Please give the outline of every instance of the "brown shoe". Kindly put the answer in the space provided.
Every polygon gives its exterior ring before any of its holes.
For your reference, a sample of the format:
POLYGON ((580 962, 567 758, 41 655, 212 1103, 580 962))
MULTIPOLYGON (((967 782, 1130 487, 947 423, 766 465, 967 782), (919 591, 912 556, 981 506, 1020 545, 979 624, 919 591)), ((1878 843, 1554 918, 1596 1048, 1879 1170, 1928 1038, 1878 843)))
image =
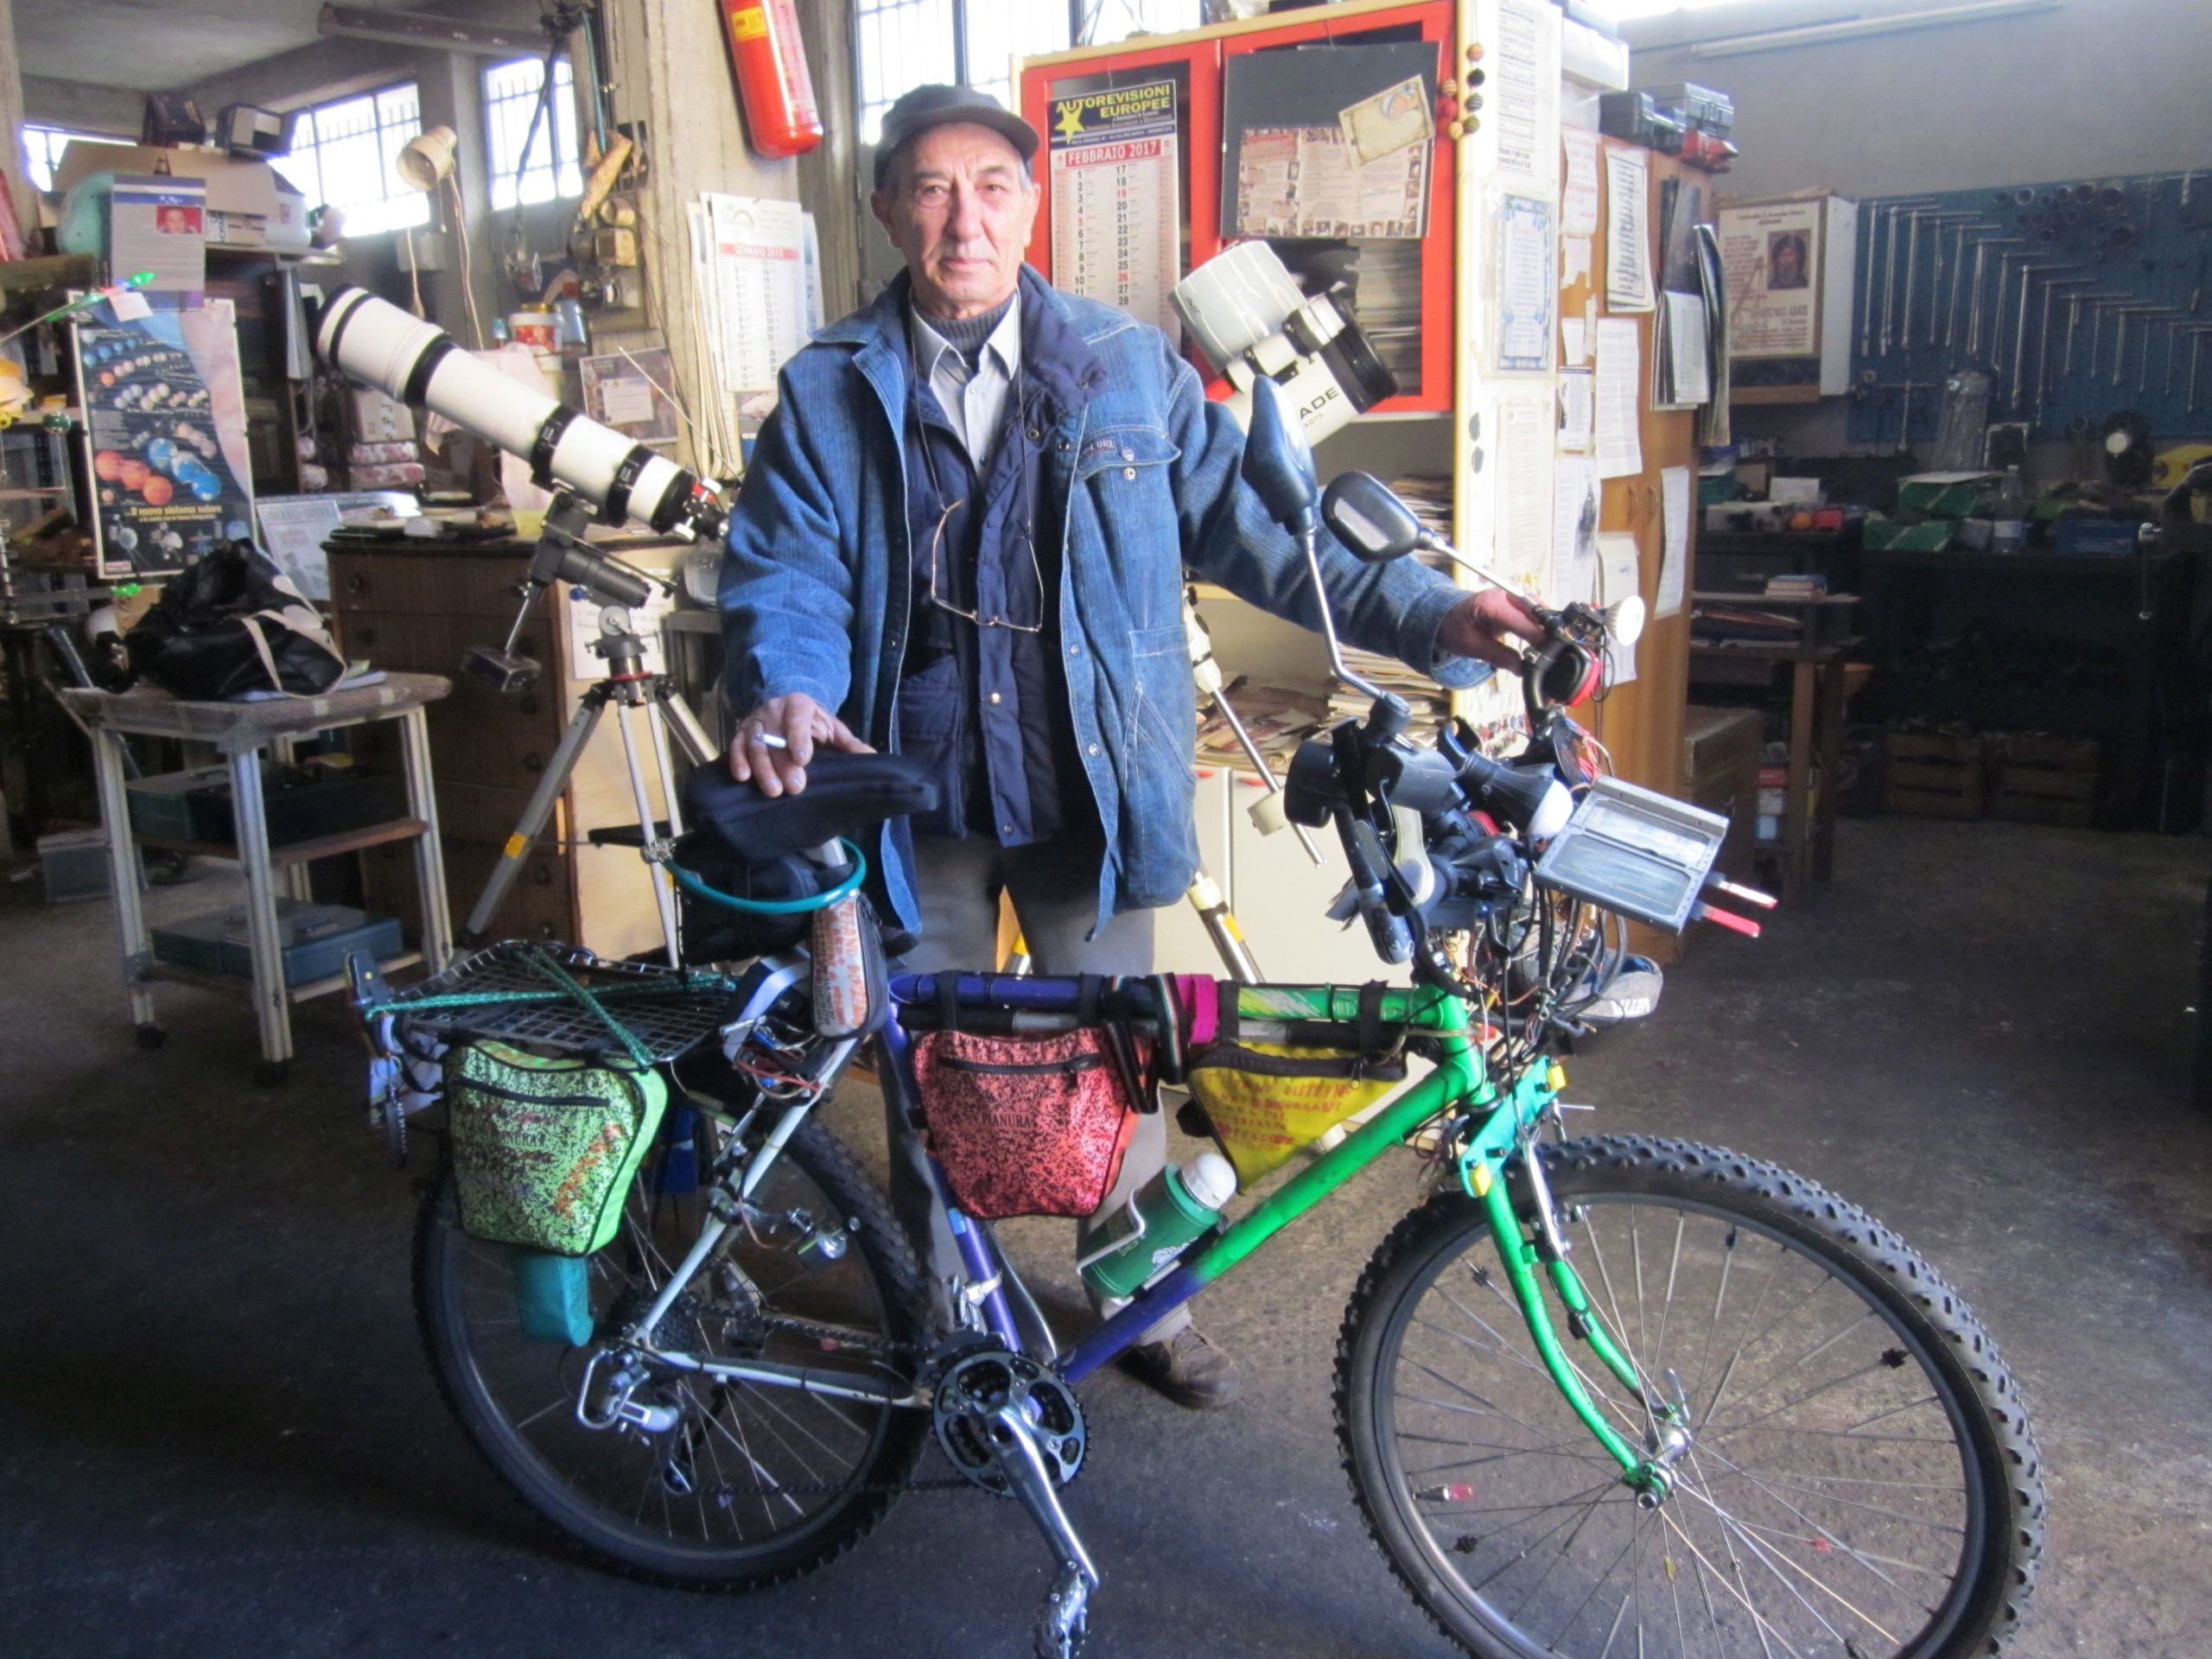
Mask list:
POLYGON ((1242 1391, 1241 1375, 1234 1361, 1193 1325, 1186 1325, 1169 1339, 1135 1346, 1120 1359, 1122 1368, 1178 1404, 1192 1409, 1210 1409, 1230 1402, 1242 1391))

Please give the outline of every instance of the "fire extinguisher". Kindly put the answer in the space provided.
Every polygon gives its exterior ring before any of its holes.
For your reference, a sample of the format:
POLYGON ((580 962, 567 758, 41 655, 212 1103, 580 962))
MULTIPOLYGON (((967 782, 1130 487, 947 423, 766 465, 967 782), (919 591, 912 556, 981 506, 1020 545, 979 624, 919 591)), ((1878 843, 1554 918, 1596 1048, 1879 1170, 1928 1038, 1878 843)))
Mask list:
POLYGON ((795 0, 719 0, 748 133, 753 147, 766 157, 783 158, 810 150, 821 142, 823 132, 805 59, 795 0))

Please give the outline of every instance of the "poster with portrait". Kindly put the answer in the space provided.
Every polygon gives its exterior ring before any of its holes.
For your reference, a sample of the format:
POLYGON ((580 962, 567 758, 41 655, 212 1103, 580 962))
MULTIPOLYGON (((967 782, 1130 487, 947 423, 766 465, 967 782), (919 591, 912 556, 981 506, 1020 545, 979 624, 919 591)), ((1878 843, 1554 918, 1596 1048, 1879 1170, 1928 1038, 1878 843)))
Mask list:
POLYGON ((1821 266, 1821 201, 1818 200, 1781 201, 1721 209, 1718 220, 1729 307, 1729 354, 1732 359, 1809 358, 1820 353, 1818 272, 1821 266))
POLYGON ((96 506, 92 527, 101 581, 122 581, 175 573, 223 540, 251 537, 253 509, 243 390, 232 303, 213 299, 200 308, 118 318, 113 302, 101 301, 72 327, 75 392, 85 414, 96 506))

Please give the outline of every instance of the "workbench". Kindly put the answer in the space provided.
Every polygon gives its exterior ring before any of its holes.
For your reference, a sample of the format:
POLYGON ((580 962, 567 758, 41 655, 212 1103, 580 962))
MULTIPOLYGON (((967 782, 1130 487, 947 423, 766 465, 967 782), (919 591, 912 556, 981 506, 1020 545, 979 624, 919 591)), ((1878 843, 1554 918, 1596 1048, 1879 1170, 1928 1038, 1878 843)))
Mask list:
POLYGON ((304 867, 314 860, 411 840, 424 919, 421 948, 378 964, 390 969, 424 962, 436 972, 450 953, 450 928, 423 709, 449 694, 451 682, 434 675, 390 673, 377 683, 323 695, 240 702, 184 701, 146 686, 122 693, 71 688, 60 694, 92 736, 98 787, 111 864, 111 877, 129 1007, 142 1047, 157 1047, 165 1035, 156 1020, 150 982, 165 977, 234 989, 235 982, 156 962, 140 897, 138 844, 238 861, 245 878, 251 1000, 257 1020, 262 1058, 255 1080, 266 1086, 283 1083, 292 1055, 289 1005, 341 988, 343 975, 292 987, 286 984, 277 910, 279 869, 289 897, 304 898, 304 867), (297 741, 327 732, 383 721, 398 724, 407 816, 271 849, 263 795, 262 752, 286 761, 297 741), (143 735, 211 744, 224 758, 229 772, 237 834, 234 846, 136 836, 125 791, 124 736, 143 735))

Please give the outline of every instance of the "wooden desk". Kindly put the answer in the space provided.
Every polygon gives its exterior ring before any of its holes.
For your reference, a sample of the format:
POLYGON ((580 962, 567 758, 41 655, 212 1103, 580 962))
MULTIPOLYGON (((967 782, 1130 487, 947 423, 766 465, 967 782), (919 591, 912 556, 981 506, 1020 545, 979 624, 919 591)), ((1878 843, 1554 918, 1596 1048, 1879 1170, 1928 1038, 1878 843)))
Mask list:
POLYGON ((1853 640, 1822 645, 1744 644, 1689 645, 1692 658, 1786 664, 1791 666, 1789 757, 1779 840, 1783 897, 1794 899, 1809 882, 1825 884, 1831 879, 1848 650, 1853 640), (1816 740, 1823 782, 1808 832, 1812 758, 1816 740))

